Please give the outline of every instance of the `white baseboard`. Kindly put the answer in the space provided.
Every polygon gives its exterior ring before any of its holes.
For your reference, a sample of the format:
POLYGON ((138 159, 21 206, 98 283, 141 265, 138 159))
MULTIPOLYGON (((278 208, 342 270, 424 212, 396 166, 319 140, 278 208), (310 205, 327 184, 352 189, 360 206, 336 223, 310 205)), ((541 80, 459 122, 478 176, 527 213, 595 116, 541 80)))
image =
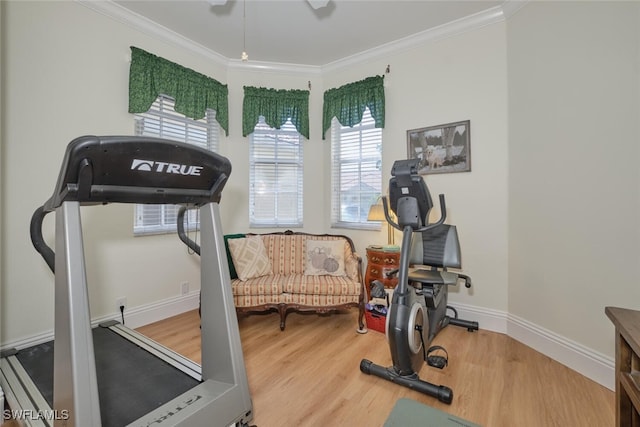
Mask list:
POLYGON ((48 331, 21 339, 4 343, 0 347, 0 351, 4 351, 10 349, 16 349, 18 350, 40 344, 49 341, 53 339, 53 330, 48 331))
POLYGON ((586 347, 567 338, 545 329, 531 322, 505 312, 461 304, 450 304, 457 310, 461 319, 478 321, 481 329, 502 333, 526 345, 611 390, 615 390, 615 364, 614 359, 586 347))
MULTIPOLYGON (((199 291, 195 291, 184 295, 173 297, 150 304, 133 308, 126 310, 124 314, 126 327, 133 329, 183 313, 198 308, 199 304, 199 291)), ((0 350, 4 350, 12 348, 21 349, 37 345, 52 340, 54 336, 53 329, 45 332, 22 339, 11 342, 3 343, 0 350)), ((95 318, 92 319, 92 328, 103 322, 111 320, 122 321, 120 313, 113 313, 108 315, 95 318)))
POLYGON ((481 329, 487 330, 504 334, 507 334, 507 319, 508 313, 502 311, 456 303, 449 303, 448 305, 456 309, 460 319, 478 322, 481 329))
POLYGON ((611 390, 615 390, 615 362, 613 358, 597 352, 567 338, 540 327, 526 320, 510 314, 507 329, 509 336, 587 377, 594 381, 611 390))
MULTIPOLYGON (((183 313, 198 308, 200 291, 195 291, 188 294, 170 298, 154 303, 125 310, 124 315, 125 325, 129 328, 133 329, 183 313)), ((120 313, 104 316, 101 318, 96 318, 92 320, 92 327, 108 320, 113 320, 122 321, 120 313)))
MULTIPOLYGON (((615 389, 614 361, 612 357, 605 356, 567 338, 540 327, 526 320, 502 311, 467 305, 453 303, 451 304, 457 311, 461 319, 477 321, 481 329, 505 334, 568 367, 611 390, 615 389)), ((199 307, 199 290, 186 295, 169 298, 158 302, 130 309, 125 312, 125 324, 131 328, 137 328, 199 307)), ((23 349, 53 339, 53 330, 16 341, 3 344, 0 350, 11 348, 23 349)), ((121 321, 120 313, 115 313, 92 320, 92 327, 109 320, 121 321)))

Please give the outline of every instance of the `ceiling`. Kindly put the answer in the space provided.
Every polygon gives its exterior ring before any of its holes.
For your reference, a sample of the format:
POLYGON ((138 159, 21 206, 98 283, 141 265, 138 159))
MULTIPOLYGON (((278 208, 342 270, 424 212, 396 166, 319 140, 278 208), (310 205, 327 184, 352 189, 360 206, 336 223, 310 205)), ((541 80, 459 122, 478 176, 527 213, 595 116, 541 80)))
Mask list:
POLYGON ((274 63, 322 66, 350 57, 480 12, 502 4, 500 0, 474 0, 468 1, 446 0, 414 0, 410 1, 392 0, 330 0, 327 6, 316 10, 305 0, 288 0, 282 1, 258 0, 229 0, 223 5, 213 6, 204 0, 113 0, 118 6, 152 21, 230 60, 239 60, 244 49, 248 53, 249 61, 261 61, 274 63), (243 21, 246 22, 246 34, 243 47, 243 21))

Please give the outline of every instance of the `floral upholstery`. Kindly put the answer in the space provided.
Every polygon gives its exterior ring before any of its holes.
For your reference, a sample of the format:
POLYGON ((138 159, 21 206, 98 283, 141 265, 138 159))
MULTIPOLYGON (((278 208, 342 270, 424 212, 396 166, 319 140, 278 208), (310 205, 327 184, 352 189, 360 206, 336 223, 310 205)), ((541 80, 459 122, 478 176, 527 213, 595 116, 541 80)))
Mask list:
POLYGON ((242 282, 238 279, 233 281, 232 285, 233 289, 233 294, 238 296, 253 295, 276 295, 284 293, 301 294, 328 295, 351 295, 356 297, 360 295, 360 284, 345 276, 321 276, 298 274, 292 274, 288 275, 268 275, 255 278, 242 282))
POLYGON ((234 300, 237 309, 242 312, 261 311, 276 309, 281 313, 281 329, 284 329, 284 322, 287 312, 291 310, 324 312, 351 306, 360 306, 364 311, 364 287, 362 277, 362 260, 353 249, 352 242, 346 236, 330 235, 321 235, 287 232, 281 233, 260 234, 272 266, 272 274, 253 278, 243 281, 236 279, 231 281, 234 300), (345 276, 319 275, 305 275, 306 253, 306 239, 319 240, 340 240, 344 242, 344 256, 345 276))

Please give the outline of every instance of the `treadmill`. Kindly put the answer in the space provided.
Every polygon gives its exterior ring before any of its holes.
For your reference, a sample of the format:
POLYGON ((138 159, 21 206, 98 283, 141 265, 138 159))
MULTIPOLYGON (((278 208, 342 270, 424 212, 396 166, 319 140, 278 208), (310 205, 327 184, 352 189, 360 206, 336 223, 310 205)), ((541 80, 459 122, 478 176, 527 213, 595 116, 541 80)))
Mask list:
POLYGON ((247 426, 254 417, 233 299, 220 219, 219 206, 222 191, 231 171, 231 165, 227 158, 195 146, 157 138, 125 136, 82 136, 68 144, 53 196, 36 210, 31 221, 31 238, 35 248, 43 257, 55 275, 55 307, 54 340, 24 349, 3 351, 0 360, 0 383, 12 412, 21 424, 29 426, 106 426, 247 426), (108 203, 179 204, 200 208, 202 245, 201 250, 201 330, 202 366, 176 353, 115 321, 106 322, 92 329, 85 269, 80 207, 108 203), (42 221, 49 212, 55 212, 55 253, 45 242, 42 235, 42 221))

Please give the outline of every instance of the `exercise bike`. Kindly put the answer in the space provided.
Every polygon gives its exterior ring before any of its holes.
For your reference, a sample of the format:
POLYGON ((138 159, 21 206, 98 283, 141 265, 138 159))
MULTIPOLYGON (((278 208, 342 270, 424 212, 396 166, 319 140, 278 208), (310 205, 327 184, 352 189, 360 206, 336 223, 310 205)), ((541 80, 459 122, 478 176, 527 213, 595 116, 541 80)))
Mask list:
POLYGON ((449 324, 464 327, 470 331, 479 330, 478 322, 459 319, 456 310, 447 306, 448 286, 456 286, 461 279, 467 288, 471 288, 471 279, 467 275, 447 271, 447 268, 461 268, 460 249, 455 226, 443 224, 446 218, 446 208, 444 194, 439 195, 441 219, 434 223, 428 223, 428 217, 433 204, 428 188, 418 172, 420 165, 418 159, 395 161, 392 169, 389 190, 390 207, 397 217, 397 223, 391 219, 386 196, 382 198, 386 219, 389 224, 403 232, 399 268, 397 272, 398 280, 387 315, 386 324, 386 333, 394 366, 384 368, 364 358, 360 364, 360 370, 366 374, 372 374, 431 396, 449 405, 453 399, 453 391, 448 387, 420 380, 418 373, 424 362, 442 369, 447 362, 447 358, 428 356, 427 349, 431 341, 441 329, 449 324), (424 267, 410 269, 412 259, 417 252, 418 263, 424 267), (453 317, 447 314, 447 310, 453 311, 453 317))

